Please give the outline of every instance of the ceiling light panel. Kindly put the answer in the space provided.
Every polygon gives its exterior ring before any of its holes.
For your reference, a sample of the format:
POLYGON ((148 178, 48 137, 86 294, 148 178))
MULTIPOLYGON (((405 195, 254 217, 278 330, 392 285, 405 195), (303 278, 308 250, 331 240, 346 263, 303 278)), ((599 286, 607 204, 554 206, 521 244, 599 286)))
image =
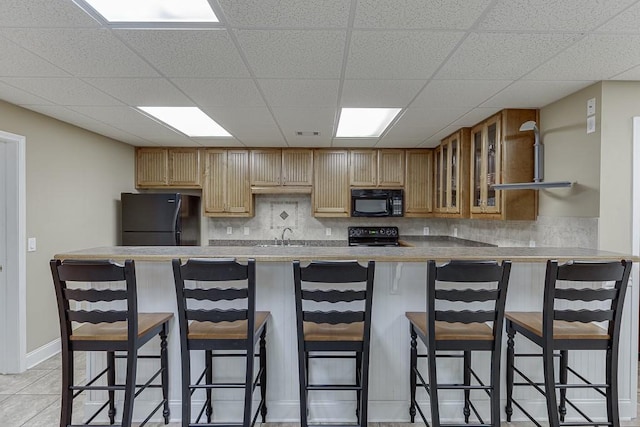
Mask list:
POLYGON ((218 19, 206 0, 182 0, 178 1, 172 0, 77 0, 79 4, 86 3, 110 23, 137 22, 210 22, 217 23, 218 19))
POLYGON ((198 108, 196 107, 146 107, 142 106, 137 108, 155 118, 190 137, 231 137, 231 135, 217 123, 198 108))
POLYGON ((336 134, 336 138, 379 137, 401 110, 400 108, 342 108, 336 134))

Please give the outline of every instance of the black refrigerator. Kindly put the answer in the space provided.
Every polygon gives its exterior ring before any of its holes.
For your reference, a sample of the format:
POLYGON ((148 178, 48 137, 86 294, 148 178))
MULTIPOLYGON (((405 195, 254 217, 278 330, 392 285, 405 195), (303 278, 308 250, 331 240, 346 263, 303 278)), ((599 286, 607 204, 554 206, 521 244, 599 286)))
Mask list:
POLYGON ((196 246, 200 244, 200 197, 175 193, 121 193, 121 203, 122 245, 127 246, 196 246))

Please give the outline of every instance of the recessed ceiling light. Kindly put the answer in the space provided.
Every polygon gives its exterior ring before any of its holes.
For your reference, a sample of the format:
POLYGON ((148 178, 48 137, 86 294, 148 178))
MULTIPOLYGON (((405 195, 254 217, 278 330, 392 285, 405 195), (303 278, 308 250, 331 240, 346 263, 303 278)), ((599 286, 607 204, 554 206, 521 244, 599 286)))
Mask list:
POLYGON ((342 138, 379 137, 401 110, 400 108, 342 108, 336 133, 336 137, 342 138))
POLYGON ((217 123, 198 108, 196 107, 145 107, 139 106, 138 109, 159 120, 177 130, 191 137, 232 137, 229 133, 217 123))
POLYGON ((93 0, 76 0, 79 4, 83 3, 87 4, 111 23, 125 22, 218 22, 218 18, 211 8, 207 0, 93 0))

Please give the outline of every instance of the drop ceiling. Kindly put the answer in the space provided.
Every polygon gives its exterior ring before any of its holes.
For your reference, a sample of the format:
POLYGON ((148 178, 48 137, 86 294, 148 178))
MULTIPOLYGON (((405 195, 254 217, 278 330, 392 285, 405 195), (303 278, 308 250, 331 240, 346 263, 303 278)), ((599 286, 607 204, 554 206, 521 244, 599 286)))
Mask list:
POLYGON ((358 147, 432 147, 460 126, 469 126, 504 108, 540 108, 599 80, 640 80, 640 0, 621 0, 208 0, 221 22, 217 28, 184 29, 110 29, 68 0, 0 0, 0 99, 135 146, 358 147), (198 106, 232 134, 234 138, 189 138, 143 115, 134 106, 198 106), (402 107, 402 112, 380 139, 334 139, 341 107, 402 107), (299 136, 296 132, 319 132, 319 136, 299 136))

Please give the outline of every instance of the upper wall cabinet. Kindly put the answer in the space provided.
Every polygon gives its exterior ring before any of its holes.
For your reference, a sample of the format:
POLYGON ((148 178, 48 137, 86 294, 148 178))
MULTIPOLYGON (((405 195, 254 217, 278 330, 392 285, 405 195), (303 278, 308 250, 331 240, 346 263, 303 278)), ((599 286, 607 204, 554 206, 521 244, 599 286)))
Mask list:
POLYGON ((495 190, 491 186, 500 183, 532 182, 534 173, 533 136, 531 132, 520 132, 519 128, 522 123, 531 120, 537 120, 537 110, 509 109, 502 111, 473 127, 471 131, 470 204, 471 218, 479 218, 513 220, 535 220, 537 215, 537 192, 533 190, 495 190))
POLYGON ((204 215, 215 217, 246 217, 253 216, 253 199, 251 195, 249 177, 249 150, 221 149, 205 149, 204 153, 205 161, 205 176, 203 193, 204 215))
POLYGON ((310 193, 313 176, 313 151, 309 149, 255 149, 250 152, 251 188, 253 193, 284 193, 295 192, 310 193))
POLYGON ((314 217, 346 217, 350 215, 349 179, 348 170, 348 150, 314 150, 314 177, 313 194, 312 198, 313 204, 312 208, 314 217))
POLYGON ((453 134, 442 140, 441 144, 435 149, 434 168, 434 189, 435 195, 434 199, 436 216, 441 217, 468 218, 470 214, 469 203, 470 130, 470 128, 462 128, 453 134))
POLYGON ((405 171, 405 150, 363 150, 349 150, 350 162, 349 169, 350 185, 353 187, 401 187, 404 185, 405 171))
POLYGON ((431 216, 432 208, 432 187, 431 183, 432 173, 432 158, 433 154, 432 150, 424 149, 414 149, 410 150, 406 150, 406 165, 405 196, 405 217, 424 217, 431 216))
POLYGON ((202 179, 201 181, 202 172, 200 160, 200 151, 196 148, 136 148, 136 188, 201 188, 202 179))

